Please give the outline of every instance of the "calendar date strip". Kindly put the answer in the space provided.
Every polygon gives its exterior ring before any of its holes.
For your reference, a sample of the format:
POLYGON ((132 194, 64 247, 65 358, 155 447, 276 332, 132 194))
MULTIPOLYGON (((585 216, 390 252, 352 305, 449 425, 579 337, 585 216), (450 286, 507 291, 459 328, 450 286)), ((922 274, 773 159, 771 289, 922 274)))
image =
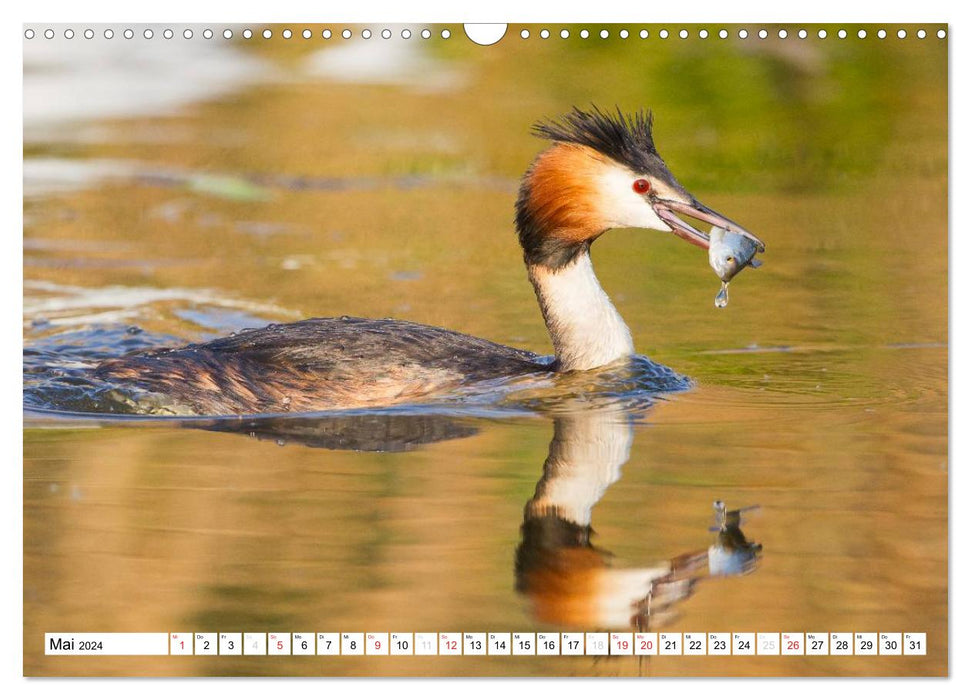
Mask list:
POLYGON ((53 656, 459 656, 923 656, 927 654, 925 633, 905 632, 603 632, 357 632, 210 632, 157 633, 45 633, 45 654, 53 656))

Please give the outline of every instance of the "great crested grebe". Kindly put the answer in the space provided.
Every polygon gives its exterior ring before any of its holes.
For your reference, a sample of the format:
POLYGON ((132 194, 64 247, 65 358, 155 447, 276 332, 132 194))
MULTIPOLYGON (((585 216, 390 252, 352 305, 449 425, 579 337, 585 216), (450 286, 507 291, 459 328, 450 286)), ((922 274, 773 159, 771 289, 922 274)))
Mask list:
POLYGON ((533 133, 553 143, 536 157, 522 178, 516 205, 516 226, 525 261, 555 352, 555 359, 548 361, 535 354, 445 329, 405 321, 352 318, 319 318, 247 331, 205 343, 139 353, 104 362, 94 370, 99 378, 123 383, 164 398, 157 412, 206 415, 300 412, 387 405, 430 398, 470 384, 535 373, 591 370, 611 364, 635 353, 630 331, 597 280, 590 260, 590 245, 609 228, 641 228, 672 232, 696 246, 708 248, 709 236, 680 219, 680 213, 760 241, 740 226, 696 201, 676 180, 654 148, 651 114, 608 114, 595 107, 585 111, 576 108, 560 120, 536 123, 533 133))

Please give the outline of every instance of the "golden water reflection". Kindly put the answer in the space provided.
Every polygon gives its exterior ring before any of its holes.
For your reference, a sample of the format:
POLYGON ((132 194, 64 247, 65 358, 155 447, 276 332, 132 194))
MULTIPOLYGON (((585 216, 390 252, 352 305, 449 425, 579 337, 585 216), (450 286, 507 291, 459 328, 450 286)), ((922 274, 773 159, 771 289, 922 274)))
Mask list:
MULTIPOLYGON (((516 551, 533 544, 523 505, 547 495, 550 436, 570 429, 539 416, 418 416, 379 430, 371 418, 349 418, 326 439, 297 421, 247 437, 165 423, 88 422, 30 415, 24 433, 24 670, 29 675, 334 674, 372 675, 944 675, 948 669, 947 411, 948 399, 947 41, 781 41, 772 30, 765 41, 505 41, 488 51, 453 42, 427 50, 426 62, 394 83, 335 81, 318 42, 226 43, 248 69, 232 90, 170 108, 68 122, 25 121, 24 281, 26 367, 39 347, 44 361, 124 351, 140 340, 191 341, 261 323, 331 315, 410 318, 545 353, 550 347, 511 226, 516 180, 540 147, 528 130, 533 121, 591 103, 655 110, 658 149, 687 189, 765 238, 764 266, 734 280, 729 308, 712 307, 717 281, 702 255, 665 235, 613 230, 594 245, 594 265, 643 353, 696 381, 693 390, 665 397, 630 425, 629 454, 617 482, 590 500, 591 543, 563 557, 600 557, 597 571, 637 571, 710 546, 711 502, 761 506, 743 528, 766 552, 752 575, 702 581, 655 620, 671 631, 927 631, 927 657, 667 657, 650 660, 567 658, 53 658, 39 648, 45 631, 435 631, 560 629, 556 615, 517 588, 516 551), (436 90, 420 89, 425 67, 436 90), (384 440, 398 451, 372 451, 384 440)), ((24 63, 27 88, 56 74, 24 63)), ((164 55, 177 81, 186 67, 164 55)))

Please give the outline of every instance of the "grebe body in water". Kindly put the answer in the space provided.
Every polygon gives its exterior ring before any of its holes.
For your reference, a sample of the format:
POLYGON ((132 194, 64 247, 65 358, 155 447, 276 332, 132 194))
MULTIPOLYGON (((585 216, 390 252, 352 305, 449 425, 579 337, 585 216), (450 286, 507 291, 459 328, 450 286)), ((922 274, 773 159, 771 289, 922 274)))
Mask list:
POLYGON ((635 353, 630 331, 597 280, 590 258, 590 245, 611 228, 642 228, 671 232, 702 248, 708 248, 708 236, 681 219, 678 212, 751 238, 763 249, 761 241, 735 223, 699 203, 675 179, 655 149, 650 115, 607 114, 595 108, 585 111, 575 109, 559 121, 536 124, 534 132, 553 143, 537 157, 523 176, 516 205, 516 225, 525 261, 556 354, 553 360, 453 331, 405 321, 350 318, 321 318, 251 330, 205 343, 139 353, 104 362, 94 371, 97 377, 164 397, 163 412, 204 415, 250 414, 372 407, 424 400, 473 384, 540 373, 592 370, 621 361, 635 353))

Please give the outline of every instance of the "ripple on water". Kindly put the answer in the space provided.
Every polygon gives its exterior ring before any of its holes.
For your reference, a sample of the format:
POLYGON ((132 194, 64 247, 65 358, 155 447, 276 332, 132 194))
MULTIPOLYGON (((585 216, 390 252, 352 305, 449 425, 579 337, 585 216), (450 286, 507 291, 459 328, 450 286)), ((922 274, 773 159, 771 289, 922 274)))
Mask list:
POLYGON ((686 397, 685 401, 703 403, 716 401, 721 409, 756 407, 797 411, 847 407, 876 410, 890 405, 899 410, 922 407, 930 401, 938 402, 947 389, 946 362, 947 345, 940 343, 896 343, 870 346, 745 348, 702 352, 703 366, 697 373, 699 385, 706 389, 732 389, 696 392, 686 397))

